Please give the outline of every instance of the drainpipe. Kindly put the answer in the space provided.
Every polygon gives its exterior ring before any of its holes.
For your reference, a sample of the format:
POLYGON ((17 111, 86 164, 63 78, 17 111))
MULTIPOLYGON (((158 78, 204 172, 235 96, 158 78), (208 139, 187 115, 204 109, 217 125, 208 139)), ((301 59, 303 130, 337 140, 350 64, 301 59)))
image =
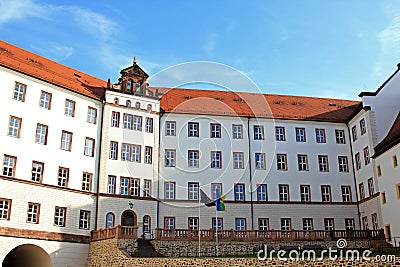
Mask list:
POLYGON ((252 164, 251 157, 250 134, 250 126, 249 128, 250 117, 247 117, 247 128, 248 146, 248 150, 249 170, 250 188, 250 195, 251 213, 251 230, 254 230, 254 215, 253 198, 253 193, 252 174, 252 164))
POLYGON ((157 181, 157 220, 156 227, 159 228, 159 224, 160 208, 160 168, 161 150, 161 136, 162 134, 160 128, 161 130, 161 119, 164 114, 164 112, 160 109, 158 126, 158 130, 159 138, 157 146, 158 146, 158 158, 157 181))
POLYGON ((359 223, 359 227, 361 230, 361 214, 359 204, 358 198, 359 200, 358 193, 358 187, 356 177, 356 172, 354 159, 352 141, 351 137, 352 139, 351 131, 349 125, 347 125, 347 128, 349 136, 349 140, 351 156, 352 163, 353 175, 355 187, 355 193, 357 202, 358 219, 359 223))
POLYGON ((102 99, 100 117, 99 115, 100 124, 99 145, 98 153, 97 172, 97 180, 96 205, 95 209, 96 215, 95 226, 95 230, 99 229, 98 228, 98 222, 99 216, 98 212, 99 210, 100 184, 101 161, 101 151, 103 140, 102 141, 103 127, 103 119, 105 103, 105 99, 102 99))

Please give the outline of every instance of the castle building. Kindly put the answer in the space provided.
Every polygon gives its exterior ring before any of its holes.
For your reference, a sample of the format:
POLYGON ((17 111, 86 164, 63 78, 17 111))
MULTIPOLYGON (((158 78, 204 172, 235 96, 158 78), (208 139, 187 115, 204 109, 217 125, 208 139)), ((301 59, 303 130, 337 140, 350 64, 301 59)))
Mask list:
POLYGON ((54 266, 85 266, 92 231, 121 225, 134 228, 138 238, 156 239, 156 229, 268 230, 289 231, 293 229, 311 231, 384 229, 388 243, 400 233, 397 212, 400 197, 399 160, 400 107, 398 86, 400 77, 397 70, 376 92, 364 92, 360 94, 362 101, 279 95, 172 88, 154 88, 147 84, 148 75, 136 62, 121 71, 118 82, 104 81, 1 41, 0 46, 0 64, 1 98, 0 131, 2 143, 0 147, 0 161, 3 165, 0 181, 0 260, 4 263, 25 249, 48 255, 54 266), (204 205, 204 194, 213 201, 225 194, 225 213, 204 205))

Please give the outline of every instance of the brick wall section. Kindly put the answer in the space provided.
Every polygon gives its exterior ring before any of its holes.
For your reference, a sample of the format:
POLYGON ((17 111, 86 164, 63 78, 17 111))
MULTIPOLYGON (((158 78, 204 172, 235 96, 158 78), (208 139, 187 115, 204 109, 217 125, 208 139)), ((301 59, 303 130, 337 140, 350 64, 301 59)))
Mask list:
POLYGON ((328 267, 333 266, 351 267, 362 266, 366 267, 379 266, 400 266, 400 258, 398 257, 395 262, 387 263, 381 263, 370 261, 332 261, 328 260, 311 262, 312 261, 300 261, 296 262, 288 261, 281 261, 277 259, 261 261, 255 258, 166 258, 131 258, 125 255, 122 251, 118 249, 118 245, 129 245, 129 242, 122 241, 118 242, 114 237, 113 239, 91 242, 89 250, 88 267, 92 267, 119 266, 123 267, 140 266, 156 266, 154 267, 163 266, 195 266, 212 267, 216 266, 220 267, 241 266, 281 266, 286 267, 303 266, 328 267))

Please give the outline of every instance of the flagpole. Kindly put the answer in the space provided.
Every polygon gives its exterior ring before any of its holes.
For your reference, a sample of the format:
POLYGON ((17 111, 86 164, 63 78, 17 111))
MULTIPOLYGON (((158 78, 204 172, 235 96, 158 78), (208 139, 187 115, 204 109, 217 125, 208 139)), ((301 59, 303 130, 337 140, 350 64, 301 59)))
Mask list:
POLYGON ((198 257, 200 257, 201 241, 200 233, 201 227, 200 229, 201 221, 201 206, 200 199, 201 199, 199 196, 199 213, 198 228, 198 257))
POLYGON ((218 250, 218 219, 217 215, 218 209, 218 203, 216 206, 215 218, 217 219, 215 220, 216 222, 215 226, 216 224, 216 255, 218 258, 218 253, 219 255, 218 250))

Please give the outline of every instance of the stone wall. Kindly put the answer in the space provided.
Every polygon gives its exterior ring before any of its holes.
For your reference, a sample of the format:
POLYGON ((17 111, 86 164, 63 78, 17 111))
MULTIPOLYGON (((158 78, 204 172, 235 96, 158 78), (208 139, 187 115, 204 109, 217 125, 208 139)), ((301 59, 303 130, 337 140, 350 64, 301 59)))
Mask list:
MULTIPOLYGON (((161 254, 167 257, 194 257, 198 256, 199 244, 197 241, 165 241, 153 240, 152 243, 154 248, 161 254)), ((252 242, 223 241, 218 243, 218 255, 243 255, 256 253, 264 246, 262 241, 252 242)), ((273 241, 266 243, 269 250, 278 250, 282 249, 288 251, 298 247, 302 248, 315 249, 319 248, 324 249, 336 247, 336 241, 273 241)), ((200 244, 200 256, 207 257, 216 256, 216 245, 215 241, 202 241, 200 244)), ((347 248, 351 249, 356 248, 370 248, 368 241, 348 241, 347 248)))

